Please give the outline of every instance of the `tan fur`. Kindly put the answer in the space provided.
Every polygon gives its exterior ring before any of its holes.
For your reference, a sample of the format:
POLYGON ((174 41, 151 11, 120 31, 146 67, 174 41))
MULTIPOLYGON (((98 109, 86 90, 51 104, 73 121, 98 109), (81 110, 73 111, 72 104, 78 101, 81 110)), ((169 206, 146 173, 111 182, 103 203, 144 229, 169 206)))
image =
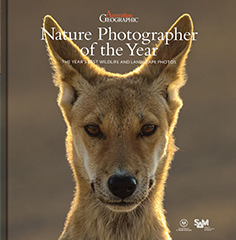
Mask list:
MULTIPOLYGON (((66 145, 68 158, 73 172, 76 184, 76 190, 73 202, 60 240, 158 240, 171 239, 164 214, 162 203, 164 192, 164 188, 171 160, 176 150, 172 134, 177 121, 179 111, 182 105, 182 101, 179 96, 179 89, 185 84, 185 76, 184 67, 186 58, 191 46, 191 41, 171 41, 169 45, 160 42, 155 55, 148 57, 145 63, 131 72, 123 75, 110 73, 92 63, 86 64, 64 64, 62 60, 89 60, 74 43, 66 37, 66 40, 53 40, 45 34, 48 53, 55 72, 54 80, 56 85, 60 88, 58 102, 68 127, 66 145), (119 206, 110 204, 121 201, 109 192, 107 185, 109 177, 118 172, 123 172, 131 174, 138 180, 137 188, 133 194, 123 201, 132 203, 131 205, 119 206), (91 137, 85 131, 84 127, 92 123, 98 125, 103 133, 101 137, 91 137), (144 125, 151 122, 158 126, 156 132, 150 136, 141 136, 141 130, 144 125), (148 60, 174 60, 176 64, 148 64, 148 60), (150 180, 154 180, 154 184, 149 188, 150 180), (94 183, 94 190, 90 187, 90 183, 94 183)), ((174 24, 169 31, 176 27, 181 32, 193 32, 192 20, 188 14, 184 14, 174 24)), ((51 33, 51 28, 55 27, 56 31, 63 31, 51 16, 45 16, 44 21, 44 28, 51 33)))

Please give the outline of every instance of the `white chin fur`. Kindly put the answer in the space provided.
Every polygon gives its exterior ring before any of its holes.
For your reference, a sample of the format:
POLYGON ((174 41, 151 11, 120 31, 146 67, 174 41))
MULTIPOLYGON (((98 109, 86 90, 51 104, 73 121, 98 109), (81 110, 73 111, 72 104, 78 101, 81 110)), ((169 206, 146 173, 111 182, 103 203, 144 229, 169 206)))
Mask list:
POLYGON ((107 204, 107 206, 106 204, 107 208, 115 212, 130 212, 134 210, 139 204, 135 204, 126 206, 122 206, 112 205, 107 204))

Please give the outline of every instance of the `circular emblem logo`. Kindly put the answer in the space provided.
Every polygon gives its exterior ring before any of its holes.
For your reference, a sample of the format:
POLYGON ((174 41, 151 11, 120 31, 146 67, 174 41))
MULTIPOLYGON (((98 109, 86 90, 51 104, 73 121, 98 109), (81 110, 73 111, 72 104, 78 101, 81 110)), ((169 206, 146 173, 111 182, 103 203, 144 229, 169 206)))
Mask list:
POLYGON ((180 226, 184 228, 188 226, 188 221, 185 219, 181 219, 179 223, 180 223, 180 226))

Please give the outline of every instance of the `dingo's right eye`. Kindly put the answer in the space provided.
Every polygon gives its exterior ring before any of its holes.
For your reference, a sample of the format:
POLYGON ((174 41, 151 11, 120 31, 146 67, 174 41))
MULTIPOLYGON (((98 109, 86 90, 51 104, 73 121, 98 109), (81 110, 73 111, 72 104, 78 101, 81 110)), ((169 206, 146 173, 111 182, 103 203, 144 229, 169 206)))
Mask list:
POLYGON ((86 125, 84 128, 86 132, 89 136, 96 137, 100 138, 102 135, 102 133, 98 125, 86 125))

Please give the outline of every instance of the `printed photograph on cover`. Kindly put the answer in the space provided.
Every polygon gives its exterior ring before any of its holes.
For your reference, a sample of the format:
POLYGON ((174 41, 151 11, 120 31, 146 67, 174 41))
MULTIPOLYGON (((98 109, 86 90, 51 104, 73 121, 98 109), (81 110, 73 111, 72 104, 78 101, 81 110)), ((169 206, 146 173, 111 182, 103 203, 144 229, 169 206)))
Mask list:
POLYGON ((234 226, 236 195, 234 189, 236 164, 235 160, 236 112, 234 41, 236 34, 234 30, 236 2, 230 1, 145 1, 140 2, 119 0, 115 2, 87 0, 75 1, 45 1, 35 2, 23 0, 19 2, 8 1, 8 185, 8 240, 43 239, 76 240, 148 240, 152 239, 199 240, 233 240, 236 233, 234 226))

